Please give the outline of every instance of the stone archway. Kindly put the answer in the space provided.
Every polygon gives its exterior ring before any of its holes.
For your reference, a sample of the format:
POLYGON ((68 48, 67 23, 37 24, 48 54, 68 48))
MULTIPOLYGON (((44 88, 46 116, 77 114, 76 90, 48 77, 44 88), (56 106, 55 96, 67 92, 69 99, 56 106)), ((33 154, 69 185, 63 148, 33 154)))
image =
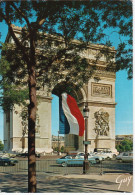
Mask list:
POLYGON ((84 97, 83 89, 80 88, 76 85, 70 82, 67 82, 69 83, 62 81, 64 82, 61 82, 57 84, 56 85, 53 89, 52 92, 52 94, 54 94, 58 96, 58 97, 64 92, 66 92, 76 99, 77 103, 78 102, 84 99, 83 95, 84 97))
MULTIPOLYGON (((115 149, 115 92, 115 72, 111 68, 111 66, 107 72, 107 66, 106 57, 103 53, 99 60, 96 59, 96 56, 100 53, 99 51, 107 48, 103 45, 90 44, 84 52, 79 54, 84 57, 88 60, 90 66, 96 66, 96 69, 94 70, 92 78, 91 77, 87 84, 83 86, 83 88, 79 89, 72 83, 61 82, 52 88, 52 93, 58 95, 65 91, 72 95, 77 101, 80 109, 82 111, 85 102, 87 101, 90 112, 88 122, 88 141, 91 141, 91 145, 88 146, 88 152, 93 151, 95 147, 102 148, 108 148, 114 151, 115 149), (95 114, 99 114, 98 120, 95 114), (98 82, 94 80, 94 77, 97 78, 98 82)), ((51 135, 51 103, 52 99, 51 95, 52 94, 48 92, 48 88, 44 86, 44 88, 40 88, 37 92, 38 100, 38 108, 37 113, 38 119, 37 123, 36 140, 36 151, 41 152, 52 152, 51 135)), ((22 149, 27 150, 27 141, 28 137, 27 132, 27 128, 24 132, 24 127, 22 123, 22 119, 20 115, 22 108, 14 104, 14 110, 4 113, 4 149, 7 151, 22 151, 22 149), (22 140, 24 141, 22 144, 22 140)), ((79 138, 78 150, 83 150, 83 141, 79 138)), ((109 48, 110 52, 115 55, 116 50, 112 47, 113 48, 109 48)), ((17 27, 14 27, 16 33, 20 33, 21 29, 17 27)), ((112 59, 112 62, 115 62, 115 59, 112 59)), ((9 39, 9 43, 13 40, 9 39)))

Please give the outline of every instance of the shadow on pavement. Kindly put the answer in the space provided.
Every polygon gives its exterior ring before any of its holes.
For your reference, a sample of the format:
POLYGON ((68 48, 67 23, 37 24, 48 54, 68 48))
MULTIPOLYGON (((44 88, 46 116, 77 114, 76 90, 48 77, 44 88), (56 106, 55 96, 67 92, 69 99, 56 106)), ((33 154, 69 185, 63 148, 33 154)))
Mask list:
POLYGON ((37 184, 37 191, 38 193, 49 192, 57 193, 61 192, 76 193, 82 193, 80 192, 87 193, 85 192, 92 193, 96 192, 94 193, 113 192, 124 192, 122 191, 121 191, 116 188, 117 189, 109 189, 109 186, 113 186, 114 184, 114 182, 106 181, 99 181, 95 179, 91 179, 75 178, 59 178, 51 179, 51 177, 49 181, 49 179, 42 181, 41 179, 40 184, 40 189, 37 184), (101 187, 102 186, 104 187, 101 187))
POLYGON ((27 184, 28 180, 27 179, 27 175, 18 174, 14 174, 4 173, 5 174, 1 174, 0 179, 0 191, 3 192, 11 193, 20 192, 28 192, 27 188, 27 184))
MULTIPOLYGON (((122 191, 118 191, 118 188, 115 182, 111 181, 107 181, 95 179, 83 178, 67 178, 60 176, 50 176, 49 172, 48 174, 37 174, 37 192, 39 193, 52 192, 57 193, 61 192, 78 193, 82 192, 87 193, 85 192, 93 193, 97 193, 102 192, 100 193, 107 192, 124 192, 122 191)), ((2 192, 13 193, 18 192, 23 193, 27 193, 27 174, 9 174, 5 173, 1 175, 0 180, 0 191, 2 192)))

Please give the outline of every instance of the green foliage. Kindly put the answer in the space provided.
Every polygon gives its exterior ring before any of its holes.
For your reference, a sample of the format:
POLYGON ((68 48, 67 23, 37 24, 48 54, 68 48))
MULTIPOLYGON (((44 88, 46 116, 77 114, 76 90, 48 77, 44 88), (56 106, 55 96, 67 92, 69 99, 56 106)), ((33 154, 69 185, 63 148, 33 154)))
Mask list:
POLYGON ((117 145, 116 148, 118 151, 118 152, 122 152, 131 151, 133 150, 133 141, 126 139, 122 141, 121 144, 117 145))
POLYGON ((0 139, 0 150, 1 152, 4 148, 4 145, 0 139))
POLYGON ((0 81, 0 107, 1 105, 4 111, 12 109, 14 105, 15 104, 22 105, 20 104, 26 105, 26 100, 28 100, 28 90, 25 86, 27 82, 26 81, 27 75, 26 77, 27 72, 26 68, 23 66, 26 66, 23 61, 20 58, 19 50, 18 52, 16 49, 12 49, 13 44, 2 44, 2 56, 0 60, 0 76, 1 74, 0 81))
POLYGON ((64 146, 63 147, 62 145, 60 150, 63 154, 65 151, 65 150, 64 146))
MULTIPOLYGON (((59 152, 64 153, 65 152, 65 148, 66 147, 62 146, 61 147, 59 150, 59 152)), ((55 146, 54 151, 57 151, 58 153, 58 147, 56 147, 55 146)))

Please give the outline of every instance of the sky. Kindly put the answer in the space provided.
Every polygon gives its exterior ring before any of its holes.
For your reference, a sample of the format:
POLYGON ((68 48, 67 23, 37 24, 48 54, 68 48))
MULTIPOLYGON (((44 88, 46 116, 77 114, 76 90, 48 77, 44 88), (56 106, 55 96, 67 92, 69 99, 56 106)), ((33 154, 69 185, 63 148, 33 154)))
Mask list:
MULTIPOLYGON (((115 102, 117 103, 115 111, 115 134, 117 135, 128 134, 132 134, 133 132, 133 80, 127 80, 127 73, 124 69, 124 71, 120 71, 116 73, 115 92, 115 102)), ((53 94, 52 107, 52 134, 54 135, 58 135, 59 125, 59 109, 58 100, 57 96, 54 96, 53 94)), ((4 42, 7 34, 7 27, 4 23, 0 23, 0 31, 2 34, 2 38, 1 36, 0 41, 4 42)), ((0 140, 4 141, 3 140, 3 113, 1 109, 0 110, 0 140)), ((117 34, 114 33, 111 37, 111 41, 113 42, 113 46, 116 47, 117 47, 117 43, 119 42, 119 38, 117 34)))

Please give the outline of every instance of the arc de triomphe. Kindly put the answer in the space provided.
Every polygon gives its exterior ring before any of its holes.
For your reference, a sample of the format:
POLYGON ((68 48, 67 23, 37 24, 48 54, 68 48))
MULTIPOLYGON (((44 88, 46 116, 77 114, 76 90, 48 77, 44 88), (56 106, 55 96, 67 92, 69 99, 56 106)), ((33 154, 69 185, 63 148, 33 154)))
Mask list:
MULTIPOLYGON (((86 101, 88 102, 88 106, 90 111, 88 121, 88 140, 91 141, 91 145, 88 146, 88 152, 92 151, 96 148, 107 148, 115 151, 115 95, 115 80, 116 76, 114 71, 106 71, 106 65, 104 55, 100 59, 100 60, 96 66, 97 67, 94 74, 95 77, 100 77, 99 81, 94 80, 92 77, 86 85, 80 89, 78 89, 74 86, 73 94, 77 101, 80 109, 82 111, 86 101)), ((21 108, 17 105, 15 105, 15 109, 11 111, 4 114, 4 151, 27 151, 28 142, 27 133, 27 126, 24 122, 20 116, 21 108)), ((47 153, 52 151, 51 138, 51 104, 52 100, 51 93, 49 93, 45 90, 40 89, 37 93, 39 96, 38 103, 36 135, 36 151, 39 152, 47 152, 47 153)), ((83 137, 80 137, 72 135, 65 135, 65 143, 67 151, 76 150, 83 151, 83 137)), ((94 59, 95 54, 104 46, 91 44, 87 49, 86 53, 84 54, 86 58, 90 59, 94 59)), ((51 92, 56 95, 60 95, 60 93, 66 91, 66 83, 61 82, 54 86, 51 92)), ((20 33, 21 28, 15 26, 13 30, 17 33, 20 33)), ((9 43, 11 40, 9 34, 6 39, 9 43)), ((115 49, 111 47, 111 52, 115 53, 115 49)))

